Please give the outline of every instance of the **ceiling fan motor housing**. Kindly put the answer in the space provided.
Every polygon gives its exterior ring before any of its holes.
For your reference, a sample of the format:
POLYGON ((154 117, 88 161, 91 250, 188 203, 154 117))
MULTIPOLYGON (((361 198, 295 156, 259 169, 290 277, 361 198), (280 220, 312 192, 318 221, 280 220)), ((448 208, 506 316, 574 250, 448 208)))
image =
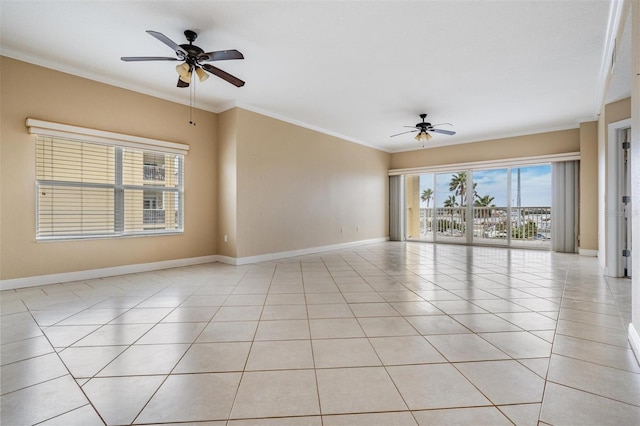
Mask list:
POLYGON ((424 113, 419 115, 423 122, 417 123, 415 127, 421 129, 422 131, 429 130, 433 128, 431 123, 425 122, 425 117, 426 119, 427 114, 424 113))
POLYGON ((197 37, 197 33, 191 30, 185 30, 184 33, 185 36, 189 42, 189 44, 181 44, 180 47, 185 50, 189 55, 183 59, 191 66, 196 66, 199 56, 205 53, 203 49, 197 46, 192 44, 197 37))

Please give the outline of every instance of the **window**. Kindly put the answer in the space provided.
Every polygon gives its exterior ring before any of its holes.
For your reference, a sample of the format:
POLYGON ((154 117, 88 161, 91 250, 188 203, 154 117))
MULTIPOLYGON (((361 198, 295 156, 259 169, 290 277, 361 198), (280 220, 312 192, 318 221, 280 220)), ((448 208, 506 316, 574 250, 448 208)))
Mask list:
POLYGON ((469 167, 455 171, 445 171, 443 166, 434 173, 411 174, 405 175, 406 239, 423 241, 542 248, 549 249, 551 245, 551 164, 537 164, 489 168, 479 167, 469 167))
POLYGON ((76 134, 69 138, 36 134, 36 188, 37 192, 36 235, 38 240, 178 233, 183 232, 184 215, 183 207, 184 153, 163 152, 161 146, 128 146, 112 142, 83 140, 76 134))

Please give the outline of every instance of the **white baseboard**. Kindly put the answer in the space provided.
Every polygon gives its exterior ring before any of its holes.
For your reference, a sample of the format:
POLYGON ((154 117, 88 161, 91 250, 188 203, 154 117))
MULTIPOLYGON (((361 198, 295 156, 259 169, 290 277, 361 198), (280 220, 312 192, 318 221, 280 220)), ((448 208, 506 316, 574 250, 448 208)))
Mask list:
POLYGON ((640 337, 632 322, 631 324, 630 322, 628 330, 628 338, 631 347, 636 357, 636 361, 640 364, 640 337))
POLYGON ((100 278, 119 275, 180 267, 213 262, 217 261, 216 255, 197 257, 140 264, 127 265, 97 269, 37 276, 11 279, 0 280, 0 290, 6 290, 67 282, 100 278))
POLYGON ((579 251, 579 255, 584 256, 596 257, 598 256, 598 252, 597 250, 585 249, 580 248, 579 251))
POLYGON ((296 250, 281 252, 271 253, 260 255, 236 258, 225 256, 218 256, 218 262, 239 266, 252 263, 256 263, 292 257, 314 254, 328 251, 346 249, 364 245, 385 242, 390 239, 387 237, 365 240, 361 240, 353 242, 343 243, 332 245, 322 246, 296 250))
POLYGON ((318 247, 239 258, 218 255, 214 255, 149 263, 119 266, 113 267, 29 277, 0 280, 0 290, 6 290, 60 283, 101 278, 112 276, 166 269, 215 262, 219 262, 236 266, 285 258, 318 253, 334 250, 346 249, 354 247, 388 241, 388 237, 378 238, 318 247))
POLYGON ((598 251, 597 259, 598 257, 598 262, 602 271, 603 275, 607 275, 604 273, 609 270, 607 270, 606 261, 605 257, 601 256, 598 251))

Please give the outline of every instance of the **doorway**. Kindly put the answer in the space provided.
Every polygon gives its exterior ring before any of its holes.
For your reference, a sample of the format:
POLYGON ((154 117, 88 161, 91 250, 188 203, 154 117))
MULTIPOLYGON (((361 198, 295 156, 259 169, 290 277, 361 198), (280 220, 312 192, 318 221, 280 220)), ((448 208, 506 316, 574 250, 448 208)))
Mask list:
POLYGON ((632 212, 631 205, 631 170, 630 153, 631 127, 619 130, 619 144, 622 162, 621 167, 621 183, 623 210, 622 236, 621 236, 623 264, 623 277, 631 277, 632 269, 631 246, 632 248, 632 228, 631 230, 632 223, 631 216, 632 212))
POLYGON ((607 239, 606 246, 606 262, 605 275, 615 277, 631 277, 632 273, 631 252, 632 247, 631 192, 631 161, 630 138, 631 134, 630 119, 609 124, 608 135, 607 185, 606 212, 607 239))

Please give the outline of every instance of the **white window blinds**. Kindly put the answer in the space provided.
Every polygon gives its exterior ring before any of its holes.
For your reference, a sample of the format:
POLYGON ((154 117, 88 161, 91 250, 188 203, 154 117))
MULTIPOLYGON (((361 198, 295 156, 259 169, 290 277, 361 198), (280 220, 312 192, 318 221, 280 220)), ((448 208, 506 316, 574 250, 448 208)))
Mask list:
POLYGON ((37 192, 36 239, 56 239, 178 233, 184 230, 184 158, 183 154, 151 149, 140 149, 102 141, 98 143, 37 134, 36 139, 36 182, 37 192))
POLYGON ((552 225, 551 232, 552 250, 558 252, 573 253, 578 251, 578 243, 577 238, 579 226, 579 162, 574 161, 552 163, 552 214, 551 221, 552 225))
POLYGON ((390 208, 389 217, 390 241, 404 241, 405 237, 404 232, 404 213, 403 209, 404 203, 404 176, 393 175, 389 177, 389 194, 390 208))

